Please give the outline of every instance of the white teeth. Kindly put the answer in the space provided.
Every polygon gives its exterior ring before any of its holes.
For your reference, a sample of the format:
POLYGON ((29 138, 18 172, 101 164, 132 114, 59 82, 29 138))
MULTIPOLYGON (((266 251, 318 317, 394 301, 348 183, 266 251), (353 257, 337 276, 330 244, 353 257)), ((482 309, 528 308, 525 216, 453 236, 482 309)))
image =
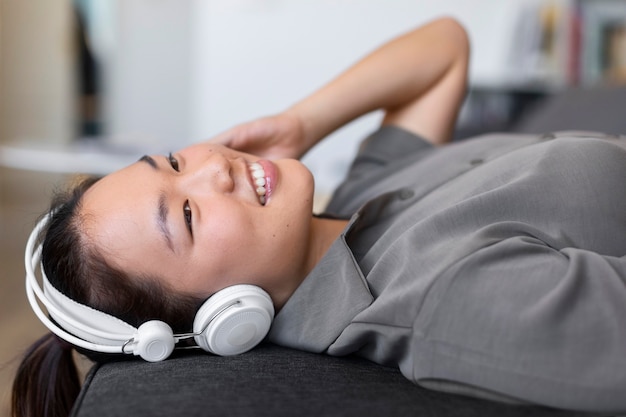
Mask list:
POLYGON ((255 190, 261 204, 264 205, 266 201, 266 195, 267 189, 265 188, 266 182, 265 177, 265 173, 263 167, 258 163, 253 163, 249 165, 249 166, 256 188, 255 190))

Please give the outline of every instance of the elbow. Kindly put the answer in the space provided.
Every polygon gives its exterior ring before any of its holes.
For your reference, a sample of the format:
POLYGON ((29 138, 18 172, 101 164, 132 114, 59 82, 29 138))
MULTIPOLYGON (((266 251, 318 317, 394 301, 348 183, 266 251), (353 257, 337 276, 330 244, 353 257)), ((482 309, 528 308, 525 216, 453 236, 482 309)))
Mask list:
POLYGON ((444 38, 448 40, 452 44, 458 58, 469 62, 470 50, 470 40, 469 35, 464 25, 460 21, 453 17, 449 16, 445 16, 438 19, 434 22, 437 26, 444 38))

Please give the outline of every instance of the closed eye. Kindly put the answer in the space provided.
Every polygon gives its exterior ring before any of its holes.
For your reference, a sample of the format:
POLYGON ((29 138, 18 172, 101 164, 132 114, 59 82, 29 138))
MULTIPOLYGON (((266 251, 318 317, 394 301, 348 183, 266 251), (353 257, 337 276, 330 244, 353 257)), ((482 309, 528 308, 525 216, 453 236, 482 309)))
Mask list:
POLYGON ((177 159, 173 156, 171 152, 170 152, 167 157, 168 161, 173 169, 177 172, 181 172, 179 170, 179 164, 177 159))
POLYGON ((190 234, 193 236, 192 223, 192 212, 188 200, 186 200, 183 207, 184 217, 187 228, 190 234))

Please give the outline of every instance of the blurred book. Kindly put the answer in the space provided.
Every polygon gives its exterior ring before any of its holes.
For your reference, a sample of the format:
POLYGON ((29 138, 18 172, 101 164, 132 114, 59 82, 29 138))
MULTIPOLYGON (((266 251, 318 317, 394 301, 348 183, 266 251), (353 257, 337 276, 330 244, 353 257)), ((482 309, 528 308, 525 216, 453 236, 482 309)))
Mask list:
POLYGON ((626 82, 626 1, 620 0, 578 0, 576 5, 580 18, 580 82, 586 85, 604 82, 621 84, 626 82))
POLYGON ((540 84, 556 86, 591 85, 604 82, 622 84, 626 82, 626 0, 547 0, 530 3, 520 12, 512 41, 510 67, 516 74, 519 81, 536 85, 540 84))

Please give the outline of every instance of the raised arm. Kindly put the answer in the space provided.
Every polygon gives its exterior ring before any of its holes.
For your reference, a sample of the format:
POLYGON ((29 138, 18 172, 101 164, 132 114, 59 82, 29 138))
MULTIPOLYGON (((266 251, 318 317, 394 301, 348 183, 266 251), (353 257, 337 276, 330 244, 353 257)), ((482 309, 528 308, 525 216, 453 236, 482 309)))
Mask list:
POLYGON ((459 109, 465 94, 469 53, 469 44, 465 29, 452 18, 441 18, 396 38, 372 52, 329 83, 280 114, 261 119, 238 126, 219 136, 217 140, 240 150, 277 157, 300 157, 323 138, 345 124, 369 112, 380 109, 385 111, 384 123, 392 123, 417 133, 436 144, 447 142, 450 138, 459 109))

